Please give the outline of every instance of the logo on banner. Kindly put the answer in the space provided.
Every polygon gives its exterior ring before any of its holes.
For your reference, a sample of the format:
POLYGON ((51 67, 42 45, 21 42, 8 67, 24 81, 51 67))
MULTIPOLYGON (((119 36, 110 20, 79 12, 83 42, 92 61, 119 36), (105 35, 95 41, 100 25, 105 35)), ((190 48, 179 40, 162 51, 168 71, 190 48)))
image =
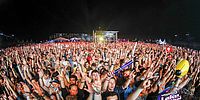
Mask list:
POLYGON ((170 93, 170 89, 172 88, 168 88, 166 89, 158 95, 158 100, 181 100, 181 95, 176 91, 172 93, 170 93))

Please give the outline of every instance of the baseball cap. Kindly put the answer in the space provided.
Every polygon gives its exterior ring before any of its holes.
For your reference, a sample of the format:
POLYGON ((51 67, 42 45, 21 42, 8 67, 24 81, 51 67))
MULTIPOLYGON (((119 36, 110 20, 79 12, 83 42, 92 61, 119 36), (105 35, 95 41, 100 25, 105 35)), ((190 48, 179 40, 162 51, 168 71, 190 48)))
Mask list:
POLYGON ((56 79, 52 81, 49 83, 53 83, 54 82, 60 84, 60 81, 56 79))

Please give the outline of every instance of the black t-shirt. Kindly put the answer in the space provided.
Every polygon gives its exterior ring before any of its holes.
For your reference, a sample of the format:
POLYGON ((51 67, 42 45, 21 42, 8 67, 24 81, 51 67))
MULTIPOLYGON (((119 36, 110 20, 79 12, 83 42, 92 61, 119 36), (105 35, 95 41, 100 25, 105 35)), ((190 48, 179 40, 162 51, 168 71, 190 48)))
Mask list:
POLYGON ((106 100, 107 96, 108 98, 109 91, 105 91, 107 92, 104 92, 100 95, 102 95, 102 100, 106 100))
POLYGON ((3 92, 7 93, 4 91, 6 91, 4 86, 0 86, 0 95, 3 94, 5 93, 3 92))
MULTIPOLYGON (((118 100, 121 100, 120 97, 121 99, 120 94, 123 93, 125 90, 121 87, 115 87, 113 92, 115 92, 117 94, 118 98, 118 100)), ((107 96, 108 98, 109 91, 105 91, 107 92, 103 92, 102 95, 102 100, 106 100, 107 96)))
POLYGON ((117 81, 116 86, 122 86, 126 81, 126 80, 123 76, 122 78, 118 78, 117 81))
POLYGON ((158 89, 157 91, 149 94, 148 93, 147 100, 157 100, 158 93, 158 89))
MULTIPOLYGON (((89 94, 87 91, 80 89, 78 89, 77 100, 86 100, 88 98, 89 94)), ((69 93, 68 89, 64 88, 61 88, 62 96, 65 100, 66 96, 70 95, 69 94, 69 93)))
POLYGON ((200 98, 200 86, 198 86, 195 90, 194 94, 195 96, 200 98))

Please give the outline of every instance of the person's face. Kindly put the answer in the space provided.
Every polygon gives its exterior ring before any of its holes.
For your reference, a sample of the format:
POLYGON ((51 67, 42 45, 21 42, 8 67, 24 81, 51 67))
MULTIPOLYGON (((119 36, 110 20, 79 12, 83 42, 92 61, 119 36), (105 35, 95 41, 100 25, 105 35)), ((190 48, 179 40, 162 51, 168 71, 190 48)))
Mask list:
POLYGON ((19 93, 23 91, 23 85, 22 87, 21 83, 17 83, 17 92, 19 93))
POLYGON ((114 91, 115 85, 116 84, 115 79, 110 79, 108 85, 108 90, 110 91, 114 91))
POLYGON ((76 84, 76 82, 75 78, 70 78, 70 84, 76 84))
POLYGON ((104 66, 107 66, 110 65, 106 62, 105 64, 104 62, 104 66))
POLYGON ((124 79, 125 78, 129 77, 130 73, 130 71, 125 71, 123 74, 124 79))
POLYGON ((58 88, 59 86, 59 84, 54 82, 52 84, 54 88, 58 88))
POLYGON ((48 74, 44 74, 44 79, 48 79, 49 77, 49 75, 48 74))
POLYGON ((72 60, 75 61, 76 61, 76 57, 73 57, 72 60))
POLYGON ((119 64, 120 60, 118 58, 115 63, 118 64, 119 64))
POLYGON ((99 73, 95 72, 93 73, 92 74, 92 80, 98 80, 99 76, 100 77, 99 73))
POLYGON ((105 99, 108 100, 118 100, 118 99, 117 95, 113 95, 115 96, 109 96, 105 99))
POLYGON ((109 50, 105 49, 105 53, 109 52, 107 51, 109 50))
POLYGON ((32 81, 33 84, 37 84, 37 81, 33 80, 32 81))
POLYGON ((67 55, 67 59, 70 58, 70 55, 67 55))
POLYGON ((22 87, 20 83, 17 83, 17 88, 19 89, 23 88, 22 87))
POLYGON ((103 67, 107 70, 109 70, 109 66, 108 67, 107 65, 103 67))
POLYGON ((80 73, 80 69, 78 67, 76 70, 76 73, 80 73))
POLYGON ((87 63, 85 63, 85 67, 89 66, 89 64, 87 63))
POLYGON ((54 95, 52 95, 50 96, 51 100, 56 100, 56 96, 54 95))
POLYGON ((135 65, 137 68, 139 66, 139 62, 136 62, 135 65))
POLYGON ((135 80, 133 78, 130 83, 130 84, 134 84, 135 82, 135 80))
POLYGON ((62 57, 62 60, 65 61, 65 57, 62 57))
POLYGON ((38 74, 40 72, 40 68, 38 68, 36 70, 38 74))
POLYGON ((75 96, 78 94, 78 90, 77 86, 72 86, 70 90, 69 89, 70 95, 75 96))
POLYGON ((2 76, 5 76, 6 72, 4 71, 2 71, 2 76))

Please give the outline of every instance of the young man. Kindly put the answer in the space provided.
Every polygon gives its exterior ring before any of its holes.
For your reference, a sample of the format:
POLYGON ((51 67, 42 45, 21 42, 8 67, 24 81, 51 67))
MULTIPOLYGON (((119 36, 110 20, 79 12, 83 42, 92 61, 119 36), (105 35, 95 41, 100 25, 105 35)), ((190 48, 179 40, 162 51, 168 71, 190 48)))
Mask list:
POLYGON ((78 92, 78 88, 77 85, 73 84, 69 86, 69 95, 66 96, 66 100, 78 100, 78 95, 77 97, 78 92))
POLYGON ((60 86, 60 81, 56 79, 52 81, 51 80, 50 90, 50 94, 55 94, 56 96, 56 98, 63 99, 62 95, 61 94, 62 92, 60 86))
POLYGON ((50 82, 52 81, 50 77, 50 71, 49 70, 45 70, 44 73, 43 79, 42 79, 44 83, 44 84, 48 89, 50 86, 50 82))
POLYGON ((124 92, 124 89, 121 87, 116 87, 116 81, 114 77, 113 76, 110 80, 106 80, 104 83, 104 87, 107 83, 107 90, 101 94, 103 95, 102 96, 103 100, 107 100, 106 99, 109 95, 108 94, 112 93, 110 92, 115 92, 117 95, 117 97, 120 97, 120 94, 124 92))
POLYGON ((78 85, 77 78, 75 75, 71 75, 69 79, 70 80, 69 84, 70 85, 66 87, 62 78, 60 79, 61 81, 61 85, 62 97, 67 100, 69 100, 73 99, 74 100, 74 99, 77 100, 85 100, 87 95, 87 93, 86 95, 82 89, 79 89, 78 85))
MULTIPOLYGON (((137 89, 136 85, 135 84, 134 85, 135 81, 133 78, 130 83, 123 93, 122 95, 121 93, 122 97, 121 95, 122 98, 120 99, 124 98, 122 99, 126 100, 129 94, 130 94, 137 89)), ((128 80, 129 78, 129 76, 131 72, 132 71, 128 69, 124 71, 123 74, 124 81, 128 80)))
POLYGON ((89 98, 88 96, 87 100, 102 100, 101 97, 102 99, 101 93, 101 89, 102 85, 101 84, 100 75, 98 71, 97 70, 93 70, 91 73, 91 77, 90 75, 91 79, 91 81, 87 80, 86 81, 87 88, 83 88, 89 93, 89 98))
POLYGON ((107 95, 106 100, 118 100, 118 96, 116 92, 109 92, 107 95))
POLYGON ((136 76, 132 73, 131 72, 128 76, 128 79, 126 80, 122 86, 117 87, 116 84, 116 79, 113 77, 112 77, 111 73, 108 73, 108 76, 110 77, 107 77, 105 82, 104 82, 102 91, 105 93, 102 94, 103 100, 105 100, 107 96, 108 93, 109 95, 109 92, 116 92, 119 98, 117 99, 120 99, 120 97, 121 99, 120 94, 123 93, 128 86, 131 81, 136 76))

